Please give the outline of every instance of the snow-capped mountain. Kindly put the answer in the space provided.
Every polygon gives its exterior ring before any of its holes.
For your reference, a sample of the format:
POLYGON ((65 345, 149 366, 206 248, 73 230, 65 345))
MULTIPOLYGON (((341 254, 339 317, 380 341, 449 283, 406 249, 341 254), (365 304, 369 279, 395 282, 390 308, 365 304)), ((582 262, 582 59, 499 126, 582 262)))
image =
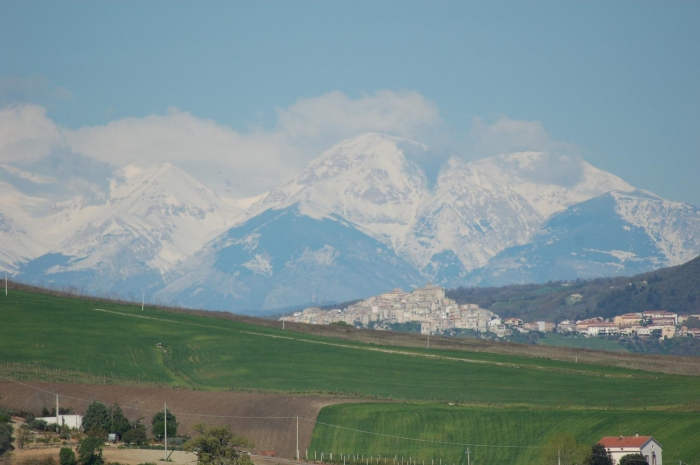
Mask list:
POLYGON ((218 234, 231 226, 240 209, 219 197, 196 180, 173 165, 167 163, 146 170, 128 166, 112 179, 107 200, 97 205, 80 196, 57 202, 38 218, 25 218, 25 223, 34 229, 33 239, 42 245, 23 257, 17 257, 14 261, 25 281, 63 286, 77 286, 97 292, 110 292, 117 289, 129 289, 129 281, 138 287, 152 288, 162 284, 161 276, 218 234))
POLYGON ((300 211, 315 218, 337 215, 388 246, 427 277, 445 285, 454 285, 470 271, 484 265, 492 257, 506 248, 525 243, 550 213, 614 189, 629 190, 634 189, 618 178, 579 160, 533 152, 494 157, 470 163, 453 158, 444 163, 435 183, 431 187, 417 159, 430 157, 430 148, 417 142, 374 133, 369 133, 341 142, 313 161, 294 178, 270 193, 246 213, 249 218, 269 208, 280 209, 299 204, 300 211), (537 173, 545 169, 552 171, 546 178, 537 173))
POLYGON ((428 151, 427 147, 414 141, 372 133, 341 142, 310 163, 294 178, 272 191, 245 214, 250 217, 270 208, 280 209, 298 205, 302 213, 315 218, 322 218, 336 215, 356 225, 384 243, 396 247, 403 241, 415 219, 418 207, 427 195, 427 181, 424 174, 416 164, 407 159, 406 151, 428 151))
POLYGON ((255 311, 364 297, 395 287, 419 286, 429 279, 444 286, 520 282, 642 272, 687 261, 700 253, 700 226, 697 207, 671 202, 636 190, 621 179, 575 158, 537 152, 506 154, 467 163, 457 157, 444 159, 419 142, 370 132, 345 141, 330 148, 284 184, 255 199, 229 199, 221 197, 175 166, 168 163, 143 170, 132 166, 120 170, 80 155, 62 153, 30 166, 0 165, 0 266, 26 282, 83 288, 89 292, 139 296, 143 290, 165 302, 201 307, 255 311))
POLYGON ((700 254, 700 209, 687 204, 667 201, 647 192, 641 191, 626 192, 614 191, 574 205, 548 219, 542 226, 539 233, 527 244, 507 249, 492 258, 487 265, 471 274, 466 282, 473 285, 497 285, 607 276, 630 275, 684 263, 700 254))

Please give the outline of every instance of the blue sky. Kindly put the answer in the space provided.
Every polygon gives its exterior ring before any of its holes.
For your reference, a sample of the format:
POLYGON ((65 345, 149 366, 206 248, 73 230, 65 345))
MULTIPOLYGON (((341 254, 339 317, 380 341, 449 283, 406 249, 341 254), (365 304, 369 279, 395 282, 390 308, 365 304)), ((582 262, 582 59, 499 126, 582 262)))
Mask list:
MULTIPOLYGON (((5 121, 5 139, 15 123, 35 139, 34 130, 53 131, 75 151, 83 151, 119 165, 133 160, 126 152, 153 154, 154 163, 173 157, 187 169, 187 160, 201 160, 197 141, 158 145, 172 131, 210 134, 201 150, 215 166, 217 157, 229 159, 216 170, 239 170, 248 178, 265 177, 271 183, 283 180, 329 145, 358 131, 377 130, 415 138, 471 159, 509 149, 557 150, 564 148, 642 188, 670 199, 700 204, 700 2, 498 2, 322 1, 234 2, 0 2, 0 7, 0 105, 7 110, 33 104, 32 111, 5 121), (499 147, 475 144, 480 128, 498 125, 516 130, 498 133, 499 147), (123 138, 141 141, 114 148, 105 141, 123 138), (376 120, 385 113, 388 121, 376 120)), ((233 194, 248 195, 268 187, 262 180, 253 185, 223 173, 220 180, 232 180, 233 194)), ((18 161, 18 144, 6 158, 18 161)))

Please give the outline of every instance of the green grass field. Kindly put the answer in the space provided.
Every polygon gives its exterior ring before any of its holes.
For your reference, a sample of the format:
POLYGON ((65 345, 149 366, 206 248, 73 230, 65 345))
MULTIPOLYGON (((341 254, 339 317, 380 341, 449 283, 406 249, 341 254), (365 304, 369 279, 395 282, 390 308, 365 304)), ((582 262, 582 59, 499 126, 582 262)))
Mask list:
POLYGON ((544 337, 537 340, 537 344, 561 347, 567 347, 587 349, 611 351, 625 351, 627 350, 615 341, 600 337, 568 336, 552 333, 547 333, 544 337))
POLYGON ((392 465, 394 456, 415 460, 417 465, 437 463, 458 464, 466 463, 465 452, 468 446, 472 464, 537 464, 541 448, 556 433, 564 432, 573 434, 577 441, 592 445, 604 436, 624 434, 632 435, 637 431, 654 436, 664 447, 664 463, 696 463, 700 458, 700 443, 697 439, 700 428, 700 415, 693 413, 614 410, 567 410, 547 408, 495 408, 401 404, 345 404, 325 407, 320 413, 309 450, 310 456, 323 452, 326 459, 332 451, 335 462, 343 454, 358 454, 367 458, 388 458, 387 463, 392 465), (368 434, 360 431, 369 431, 376 434, 368 434))
POLYGON ((72 370, 89 375, 158 381, 205 390, 244 388, 286 391, 334 392, 396 400, 411 399, 411 404, 405 402, 338 405, 324 408, 318 421, 350 429, 317 424, 310 451, 355 454, 410 457, 418 463, 465 463, 463 451, 470 444, 472 463, 536 463, 540 447, 554 432, 569 431, 581 441, 591 444, 604 435, 630 434, 638 430, 655 436, 665 447, 665 457, 691 462, 700 455, 700 441, 692 440, 700 429, 700 377, 670 375, 530 357, 458 351, 395 347, 344 341, 232 321, 131 306, 13 291, 9 297, 0 296, 0 319, 3 323, 0 341, 0 368, 3 363, 32 367, 36 364, 53 369, 72 370), (441 444, 388 437, 381 434, 456 444, 441 444), (467 405, 447 406, 444 401, 462 403, 467 405), (518 447, 485 447, 505 444, 518 447), (351 429, 367 431, 380 434, 361 433, 351 429))
POLYGON ((142 313, 139 307, 56 297, 15 291, 8 297, 0 297, 0 314, 4 329, 0 344, 0 362, 38 362, 47 367, 70 369, 102 375, 165 381, 200 389, 256 388, 273 390, 339 392, 396 399, 414 399, 507 404, 611 407, 677 405, 700 399, 700 377, 685 377, 533 358, 453 351, 433 351, 380 346, 327 339, 232 321, 147 309, 142 313))

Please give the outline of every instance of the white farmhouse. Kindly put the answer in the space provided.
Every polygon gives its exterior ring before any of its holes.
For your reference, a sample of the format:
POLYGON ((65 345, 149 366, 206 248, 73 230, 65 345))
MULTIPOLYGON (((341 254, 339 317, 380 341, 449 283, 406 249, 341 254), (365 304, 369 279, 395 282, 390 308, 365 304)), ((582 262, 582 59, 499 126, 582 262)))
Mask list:
POLYGON ((82 427, 82 415, 57 415, 59 416, 41 417, 36 419, 44 421, 49 425, 55 425, 57 422, 57 417, 60 426, 67 426, 72 429, 78 429, 82 427))
POLYGON ((611 456, 614 465, 617 465, 622 457, 629 454, 640 454, 644 456, 649 465, 662 465, 662 447, 652 436, 641 436, 637 435, 633 436, 603 437, 599 442, 611 456))

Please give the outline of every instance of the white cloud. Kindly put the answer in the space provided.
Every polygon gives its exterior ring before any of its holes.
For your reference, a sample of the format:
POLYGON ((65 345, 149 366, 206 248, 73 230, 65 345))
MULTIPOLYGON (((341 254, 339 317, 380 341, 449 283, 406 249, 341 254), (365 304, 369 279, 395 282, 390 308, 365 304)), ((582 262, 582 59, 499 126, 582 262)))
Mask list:
POLYGON ((291 137, 323 137, 334 136, 343 137, 369 131, 382 132, 404 137, 415 137, 418 133, 436 126, 440 120, 438 106, 427 100, 419 93, 412 91, 393 91, 385 90, 353 100, 341 92, 333 92, 317 97, 299 100, 287 109, 278 109, 279 130, 291 137))
POLYGON ((49 154, 52 149, 63 146, 63 140, 60 128, 50 119, 46 115, 46 111, 43 107, 32 104, 15 107, 0 109, 0 161, 14 163, 26 163, 35 161, 49 154))
POLYGON ((59 127, 47 117, 44 108, 34 105, 25 105, 4 110, 0 114, 0 161, 30 161, 49 153, 52 148, 62 147, 119 166, 134 164, 145 166, 166 162, 172 163, 186 170, 214 189, 238 196, 259 194, 286 180, 305 164, 340 139, 371 131, 383 132, 406 137, 415 137, 439 123, 438 107, 415 91, 382 91, 353 100, 338 91, 317 97, 301 99, 287 109, 277 109, 278 122, 273 130, 257 128, 241 132, 211 120, 196 117, 187 112, 172 107, 163 115, 152 115, 142 118, 123 118, 101 126, 86 126, 75 130, 59 127))
POLYGON ((537 183, 556 184, 566 186, 574 186, 583 178, 583 162, 576 146, 570 143, 554 139, 546 130, 543 124, 537 121, 514 120, 502 115, 494 123, 488 124, 479 118, 475 119, 469 134, 470 142, 469 155, 478 158, 520 152, 542 152, 538 157, 517 158, 502 158, 499 163, 502 169, 537 183))
POLYGON ((537 121, 517 120, 501 115, 491 124, 487 124, 482 118, 475 118, 469 133, 469 154, 478 158, 508 153, 529 151, 546 152, 575 157, 579 156, 577 148, 572 144, 554 139, 546 130, 541 122, 537 121))

